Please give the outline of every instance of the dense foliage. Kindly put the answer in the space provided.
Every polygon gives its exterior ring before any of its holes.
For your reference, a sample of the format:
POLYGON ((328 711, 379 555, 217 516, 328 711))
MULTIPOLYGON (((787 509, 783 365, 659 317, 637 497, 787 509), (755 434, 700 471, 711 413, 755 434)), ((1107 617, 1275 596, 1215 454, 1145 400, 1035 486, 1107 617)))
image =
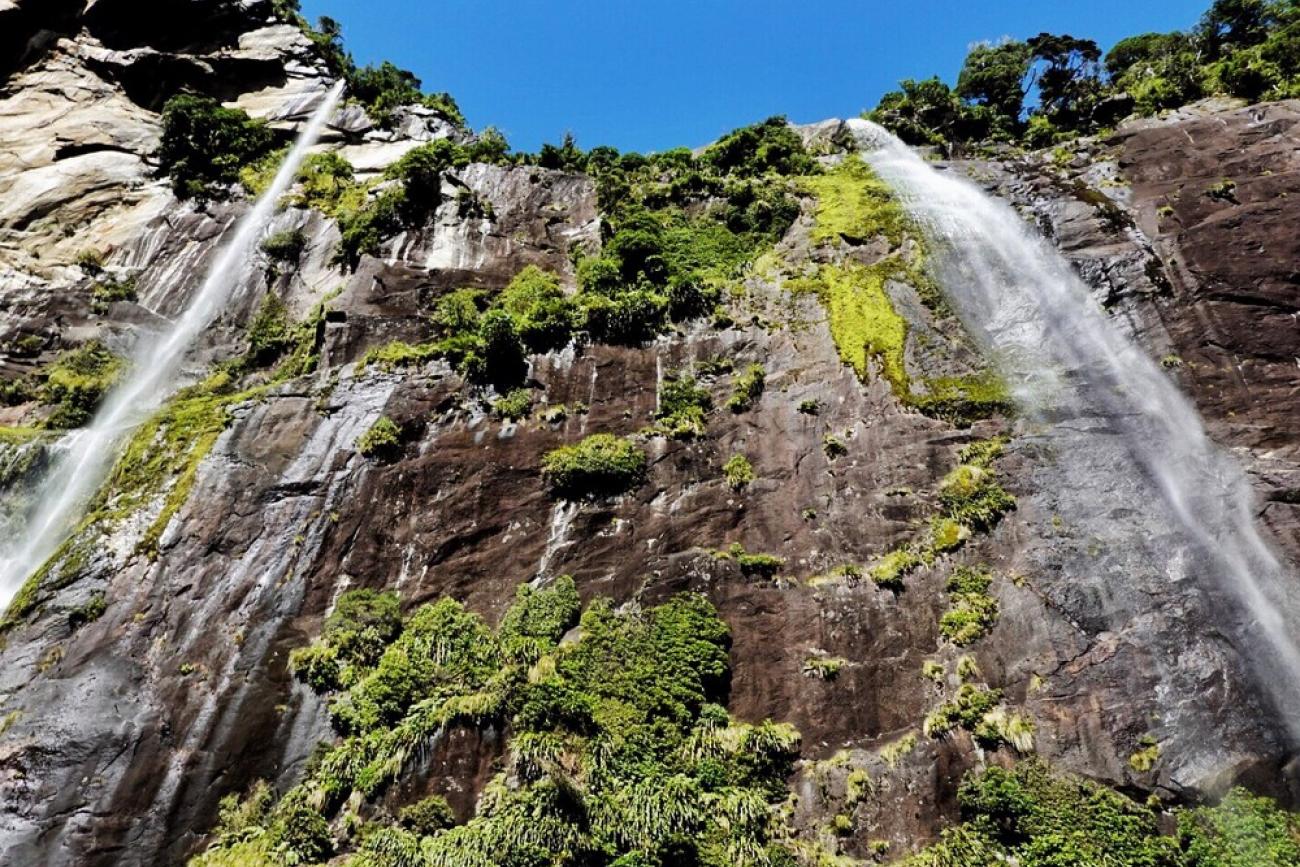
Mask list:
POLYGON ((411 72, 384 60, 378 65, 357 66, 352 56, 344 47, 341 27, 336 20, 323 15, 313 29, 301 14, 299 0, 272 0, 276 16, 300 28, 312 43, 317 53, 333 74, 347 82, 347 96, 363 105, 374 119, 382 125, 392 125, 393 109, 401 106, 416 105, 432 109, 455 126, 464 128, 464 118, 455 100, 447 93, 424 93, 420 79, 411 72))
POLYGON ((779 842, 785 831, 774 807, 786 797, 785 780, 799 747, 799 734, 786 725, 738 723, 719 703, 726 698, 728 632, 707 600, 684 594, 650 610, 617 610, 606 600, 594 601, 578 621, 579 603, 573 580, 563 576, 541 591, 522 585, 496 632, 448 598, 397 618, 395 595, 364 590, 344 594, 317 642, 292 654, 293 670, 314 689, 325 694, 340 739, 320 753, 302 782, 276 802, 265 787, 225 799, 213 845, 191 864, 207 867, 319 863, 340 852, 354 852, 346 863, 360 867, 577 867, 677 867, 792 863, 779 842), (505 767, 486 787, 474 817, 460 825, 440 798, 423 799, 399 809, 397 822, 371 806, 412 759, 448 726, 510 723, 505 767), (562 644, 559 639, 578 622, 579 639, 562 644))
POLYGON ((1104 57, 1093 40, 1045 33, 1026 40, 976 45, 967 57, 954 88, 938 79, 901 81, 899 90, 886 94, 869 116, 911 143, 945 146, 987 141, 1018 141, 1036 147, 1106 127, 1130 112, 1148 115, 1218 93, 1255 101, 1300 95, 1300 4, 1292 0, 1216 0, 1191 32, 1145 33, 1119 41, 1104 57))
POLYGON ((125 370, 125 362, 96 339, 60 354, 60 356, 44 370, 45 380, 39 391, 39 398, 54 409, 44 424, 53 428, 70 428, 82 426, 88 422, 104 396, 125 370))
POLYGON ((542 462, 543 474, 553 492, 559 496, 570 499, 616 495, 627 492, 642 483, 646 478, 647 458, 643 450, 632 441, 609 434, 594 434, 572 445, 562 446, 547 453, 542 462))
POLYGON ((1176 833, 1161 835, 1159 811, 1100 785, 1077 778, 1053 776, 1042 763, 1029 760, 1012 769, 992 768, 966 779, 958 794, 965 822, 944 833, 941 841, 905 862, 908 867, 982 867, 998 863, 1014 863, 1024 867, 1152 867, 1289 867, 1300 863, 1300 828, 1294 815, 1280 811, 1273 802, 1233 789, 1218 806, 1177 811, 1176 833))
POLYGON ((220 198, 226 195, 229 187, 239 179, 242 168, 268 155, 275 145, 275 136, 263 122, 251 118, 241 110, 226 108, 212 98, 190 94, 180 94, 168 100, 163 109, 161 143, 156 155, 159 162, 159 172, 170 177, 174 191, 181 198, 220 198))

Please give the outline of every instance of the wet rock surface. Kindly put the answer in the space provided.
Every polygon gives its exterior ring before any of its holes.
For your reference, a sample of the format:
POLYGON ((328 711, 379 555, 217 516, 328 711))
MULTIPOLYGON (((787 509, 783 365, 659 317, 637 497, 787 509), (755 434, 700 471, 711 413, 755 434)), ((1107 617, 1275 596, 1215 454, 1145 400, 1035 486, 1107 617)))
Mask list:
MULTIPOLYGON (((1289 750, 1233 638, 1250 629, 1190 578, 1195 566, 1166 556, 1178 545, 1143 478, 1120 490, 1095 486, 1115 452, 1091 449, 1106 432, 1105 418, 1068 419, 1045 428, 994 421, 963 430, 902 407, 882 376, 864 383, 839 359, 820 305, 758 274, 748 280, 734 328, 687 325, 642 347, 587 346, 532 358, 528 381, 536 404, 566 407, 563 417, 510 422, 493 416, 443 361, 394 372, 355 364, 367 350, 394 339, 421 341, 436 298, 459 286, 500 289, 525 265, 540 265, 574 284, 570 250, 599 246, 599 215, 590 178, 535 168, 470 165, 451 184, 491 204, 490 217, 461 217, 454 192, 421 230, 393 238, 349 273, 330 262, 338 228, 322 215, 288 209, 276 228, 301 227, 307 243, 297 268, 270 280, 256 272, 192 359, 192 375, 238 353, 261 294, 272 284, 298 319, 327 297, 318 370, 237 407, 151 560, 134 549, 151 515, 136 519, 9 633, 0 657, 0 715, 17 712, 0 738, 0 860, 17 864, 178 864, 202 844, 221 796, 266 777, 287 788, 329 728, 323 706, 287 675, 288 651, 307 642, 345 588, 397 588, 408 606, 450 594, 495 623, 520 582, 572 573, 583 596, 650 605, 683 588, 707 593, 732 631, 731 711, 741 718, 789 720, 804 734, 797 818, 812 829, 826 824, 845 767, 827 761, 842 752, 877 781, 847 851, 864 856, 870 839, 889 839, 896 854, 925 842, 954 814, 955 787, 965 769, 1014 755, 982 750, 966 733, 930 740, 919 729, 942 690, 921 674, 923 661, 973 654, 985 679, 1036 723, 1035 749, 1056 764, 1129 789, 1185 799, 1241 780, 1292 801, 1289 750), (701 440, 648 439, 649 483, 620 499, 568 505, 549 496, 538 469, 544 452, 593 432, 635 434, 651 423, 664 374, 716 356, 766 367, 766 391, 751 412, 714 411, 701 440), (866 580, 808 581, 846 563, 866 564, 924 531, 940 484, 963 445, 1004 430, 1016 436, 997 470, 1020 504, 995 530, 889 592, 866 580), (937 626, 953 566, 989 563, 1001 615, 991 634, 963 652, 943 642, 937 626), (402 428, 403 450, 391 462, 364 459, 354 443, 381 414, 402 428), (714 552, 735 543, 784 558, 781 579, 752 577, 714 552), (739 492, 722 479, 721 464, 735 453, 752 461, 756 480, 739 492), (1146 735, 1158 737, 1164 761, 1140 773, 1127 760, 1146 735), (109 603, 99 620, 74 628, 68 615, 98 595, 109 603), (835 678, 809 677, 805 663, 816 656, 845 661, 835 678), (827 434, 845 443, 844 455, 827 454, 827 434), (912 734, 915 750, 881 752, 912 734)), ((1196 400, 1216 440, 1239 455, 1260 490, 1261 520, 1293 565, 1300 559, 1300 306, 1292 209, 1300 105, 1221 107, 1127 128, 1078 150, 953 165, 1022 209, 1081 271, 1120 327, 1132 332, 1196 400)), ((0 14, 56 35, 0 91, 0 373, 16 377, 92 335, 124 345, 182 307, 242 202, 196 210, 151 176, 159 94, 132 81, 187 83, 288 125, 324 86, 296 31, 195 2, 194 30, 130 30, 106 0, 82 22, 36 20, 25 3, 0 4, 0 14), (90 245, 107 252, 105 267, 138 276, 139 298, 95 313, 78 253, 90 245), (37 353, 13 351, 24 334, 42 338, 37 353)), ((447 793, 463 818, 502 749, 502 731, 457 731, 440 743, 409 787, 447 793)), ((419 142, 455 133, 417 115, 393 133, 347 112, 329 137, 361 169, 376 170, 419 142)), ((896 286, 898 306, 915 320, 909 364, 942 368, 945 334, 896 286)), ((793 262, 809 255, 807 213, 780 246, 793 262)), ((703 380, 720 407, 735 374, 703 380)), ((867 243, 848 252, 869 262, 878 252, 867 243)))

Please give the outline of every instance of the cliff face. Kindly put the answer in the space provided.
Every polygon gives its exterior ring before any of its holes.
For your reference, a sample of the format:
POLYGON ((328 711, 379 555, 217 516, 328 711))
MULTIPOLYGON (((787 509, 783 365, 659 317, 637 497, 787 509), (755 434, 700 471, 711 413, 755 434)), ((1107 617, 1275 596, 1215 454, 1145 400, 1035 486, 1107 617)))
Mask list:
MULTIPOLYGON (((958 657, 973 655, 979 678, 1036 727, 1031 747, 1054 764, 1129 790, 1185 799, 1241 781, 1294 801, 1285 736, 1237 648, 1244 624, 1167 553, 1184 548, 1152 509, 1148 482, 1098 491, 1082 456, 1069 454, 1069 422, 1046 432, 1000 417, 961 427, 905 406, 876 360, 864 380, 840 357, 823 304, 789 280, 812 265, 869 266, 891 252, 879 236, 818 243, 815 196, 775 249, 782 268, 754 267, 727 303, 733 325, 692 321, 640 346, 588 345, 531 357, 528 381, 535 405, 564 409, 513 421, 495 416, 444 360, 397 368, 357 362, 391 340, 423 341, 437 299, 462 286, 499 290, 530 264, 575 281, 571 251, 600 249, 600 213, 592 178, 541 167, 473 164, 450 173, 444 202, 421 228, 388 239, 352 271, 332 263, 339 226, 321 212, 289 207, 275 228, 301 228, 306 242, 295 268, 258 273, 191 355, 190 379, 242 351, 262 294, 275 292, 296 320, 311 320, 316 369, 235 404, 152 554, 137 547, 164 503, 158 492, 76 563, 65 563, 9 628, 0 666, 0 715, 12 712, 0 741, 0 851, 10 864, 179 864, 204 842, 221 797, 264 777, 287 788, 331 729, 322 701, 287 674, 288 651, 309 641, 344 588, 395 588, 408 606, 450 595, 495 624, 520 583, 572 573, 582 597, 652 605, 688 588, 706 594, 732 631, 730 709, 740 719, 789 721, 803 733, 796 820, 811 839, 838 812, 853 813, 854 833, 825 844, 862 858, 879 839, 906 853, 953 816, 955 784, 969 767, 1013 760, 1016 749, 983 749, 967 731, 926 738, 921 721, 956 689, 958 657), (731 362, 697 375, 715 405, 702 438, 648 437, 649 483, 622 498, 570 504, 550 495, 538 468, 546 451, 596 432, 635 435, 653 422, 667 374, 719 357, 731 362), (835 567, 871 563, 924 534, 961 449, 1000 433, 1012 436, 995 469, 1017 509, 890 591, 835 567), (945 588, 956 566, 992 566, 997 625, 966 649, 945 640, 939 620, 957 601, 945 588), (366 459, 355 443, 383 415, 402 429, 401 452, 388 462, 366 459), (765 388, 748 412, 721 408, 750 364, 765 368, 765 388), (783 559, 777 579, 715 555, 735 543, 783 559), (856 769, 875 778, 873 797, 845 807, 844 781, 856 769), (720 469, 735 454, 747 455, 756 479, 738 489, 720 469), (1130 762, 1147 737, 1160 745, 1154 768, 1130 762), (463 215, 456 189, 490 207, 463 215), (106 603, 98 619, 71 616, 98 598, 106 603)), ((290 131, 328 85, 299 30, 273 22, 262 5, 195 2, 151 16, 101 0, 82 13, 70 4, 0 3, 0 32, 26 46, 0 97, 0 373, 14 381, 93 337, 120 353, 183 306, 243 201, 199 207, 179 200, 151 171, 162 101, 183 86, 210 93, 290 131), (95 303, 97 276, 76 260, 90 247, 105 253, 104 271, 136 278, 136 300, 95 303)), ((1291 194, 1297 182, 1300 105, 1207 106, 1055 152, 951 163, 1022 210, 1075 263, 1120 327, 1133 332, 1197 402, 1216 440, 1236 453, 1258 486, 1262 522, 1291 563, 1300 562, 1300 336, 1291 194)), ((441 741, 397 798, 438 790, 464 818, 502 752, 503 731, 462 729, 441 741)), ((956 322, 922 303, 923 288, 898 278, 885 291, 910 326, 904 365, 913 378, 966 374, 982 365, 956 322)), ((371 174, 422 141, 461 134, 433 114, 410 109, 384 130, 354 107, 340 113, 323 143, 371 174)), ((831 152, 839 124, 803 128, 804 141, 831 152)), ((0 424, 27 423, 32 406, 0 408, 0 424)))

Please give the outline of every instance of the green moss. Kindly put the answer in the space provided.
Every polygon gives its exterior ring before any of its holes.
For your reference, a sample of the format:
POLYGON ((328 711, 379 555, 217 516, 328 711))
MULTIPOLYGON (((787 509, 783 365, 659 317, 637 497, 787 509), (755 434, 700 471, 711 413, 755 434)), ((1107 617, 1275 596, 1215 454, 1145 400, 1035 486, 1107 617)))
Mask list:
POLYGON ((1004 381, 994 373, 986 372, 967 376, 931 378, 924 381, 925 394, 912 393, 909 399, 911 405, 926 415, 946 420, 960 427, 968 427, 977 421, 1000 415, 1011 415, 1016 409, 1004 381))
POLYGON ((47 432, 41 428, 29 427, 0 426, 0 445, 13 446, 20 446, 46 436, 47 432))
POLYGON ((397 368, 422 364, 439 355, 438 347, 430 343, 414 345, 400 341, 394 341, 368 350, 358 364, 358 369, 363 370, 372 364, 387 372, 397 368))
POLYGON ((716 558, 724 560, 733 560, 738 564, 745 575, 772 578, 785 564, 784 560, 776 556, 764 553, 748 552, 740 542, 732 544, 728 549, 713 552, 716 558))
POLYGON ((381 416, 371 427, 357 439, 356 448, 362 455, 379 460, 391 460, 400 453, 401 443, 401 430, 395 422, 386 416, 381 416))
POLYGON ((1160 748, 1157 742, 1149 736, 1144 736, 1140 741, 1141 747, 1129 756, 1129 764, 1133 771, 1140 773, 1149 772, 1155 765, 1160 755, 1160 748))
POLYGON ((813 242, 820 243, 844 239, 854 243, 861 243, 881 235, 896 246, 902 243, 906 231, 910 226, 910 219, 892 191, 858 155, 854 154, 847 157, 836 167, 819 175, 800 179, 801 187, 816 197, 816 223, 811 235, 813 242))
POLYGON ((625 493, 642 484, 646 479, 647 459, 643 450, 632 441, 609 434, 594 434, 575 444, 564 446, 549 452, 543 457, 542 472, 553 494, 568 499, 609 496, 625 493))
POLYGON ((886 289, 886 282, 900 274, 897 260, 886 259, 881 264, 866 266, 855 263, 821 266, 809 287, 817 294, 826 310, 832 338, 842 361, 852 367, 862 380, 870 379, 873 361, 899 397, 905 400, 911 394, 905 364, 905 348, 908 332, 908 323, 895 309, 886 289))
POLYGON ((751 462, 743 455, 737 454, 728 459, 723 466, 723 476, 729 486, 735 490, 742 489, 754 481, 755 475, 751 462))
POLYGON ((953 470, 941 482, 939 496, 944 516, 978 531, 986 531, 995 526, 1005 514, 1015 508, 1016 499, 1002 488, 992 470, 978 464, 963 463, 953 470))
POLYGON ((928 547, 929 552, 934 555, 949 553, 962 547, 971 535, 971 530, 960 522, 948 517, 939 516, 931 520, 928 547))
POLYGON ((883 588, 896 591, 903 590, 903 578, 924 564, 923 558, 909 547, 901 547, 888 553, 868 570, 868 574, 877 585, 883 588))
POLYGON ((101 538, 127 517, 155 504, 159 510, 143 533, 137 550, 153 558, 162 533, 189 497, 202 462, 229 421, 231 407, 258 397, 275 385, 311 371, 315 367, 327 301, 322 301, 308 318, 291 329, 292 345, 270 377, 255 387, 239 390, 235 376, 250 365, 246 358, 222 366, 202 382, 177 392, 154 416, 137 428, 132 434, 106 480, 87 507, 85 515, 65 541, 27 581, 11 601, 0 627, 0 632, 9 629, 36 606, 41 589, 59 589, 79 576, 100 543, 101 538))

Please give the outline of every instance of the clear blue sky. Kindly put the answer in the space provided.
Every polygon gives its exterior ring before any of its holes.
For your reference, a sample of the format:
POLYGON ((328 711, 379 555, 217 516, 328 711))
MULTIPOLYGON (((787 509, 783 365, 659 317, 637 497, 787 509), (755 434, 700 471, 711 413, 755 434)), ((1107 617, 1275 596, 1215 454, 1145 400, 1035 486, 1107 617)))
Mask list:
POLYGON ((349 0, 302 0, 303 11, 312 21, 324 14, 341 21, 348 46, 360 64, 388 59, 417 73, 427 89, 450 91, 473 127, 498 126, 515 147, 531 151, 572 131, 584 148, 606 143, 622 150, 646 151, 705 144, 732 128, 780 113, 799 123, 854 115, 871 106, 901 78, 938 74, 952 82, 971 42, 1008 36, 1023 38, 1045 30, 1095 39, 1105 49, 1125 35, 1190 27, 1212 0, 800 0, 349 0))

